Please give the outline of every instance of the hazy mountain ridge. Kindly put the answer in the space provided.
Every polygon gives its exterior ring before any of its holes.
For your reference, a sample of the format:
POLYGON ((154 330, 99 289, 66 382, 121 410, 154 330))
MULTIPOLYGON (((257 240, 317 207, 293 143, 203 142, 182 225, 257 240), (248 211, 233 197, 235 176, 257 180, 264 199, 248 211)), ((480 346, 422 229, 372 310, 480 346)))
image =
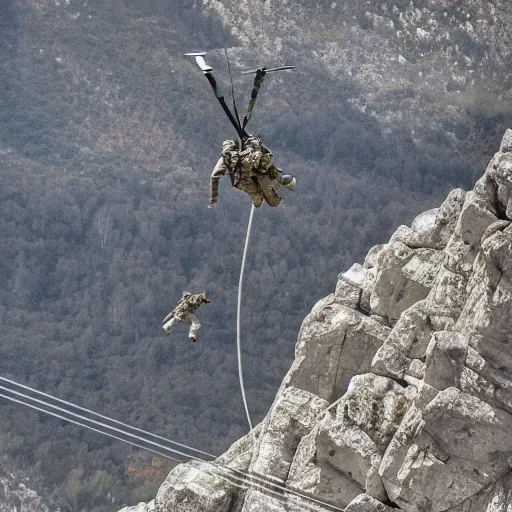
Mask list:
POLYGON ((302 2, 276 4, 268 1, 255 5, 250 2, 243 2, 236 8, 226 8, 224 3, 213 1, 206 4, 218 14, 242 41, 253 44, 268 57, 274 55, 294 56, 293 43, 300 43, 301 63, 305 57, 308 66, 301 65, 302 72, 307 73, 307 67, 319 59, 326 70, 337 80, 351 80, 357 87, 355 100, 360 101, 366 97, 369 109, 378 108, 380 112, 397 110, 397 102, 404 101, 403 109, 414 111, 418 104, 427 104, 435 101, 461 108, 460 92, 485 89, 495 102, 495 92, 500 91, 502 99, 510 101, 510 90, 506 84, 510 83, 510 35, 507 29, 512 17, 512 9, 508 3, 450 2, 421 0, 417 1, 372 3, 363 1, 349 3, 333 2, 328 6, 315 6, 302 2))
MULTIPOLYGON (((430 160, 430 145, 447 152, 445 160, 461 160, 473 170, 473 179, 477 178, 476 158, 480 169, 490 156, 468 155, 469 148, 481 148, 497 125, 503 133, 508 125, 512 110, 510 87, 510 48, 507 28, 512 17, 510 5, 503 3, 473 3, 424 1, 371 3, 367 2, 333 2, 328 6, 315 6, 305 3, 242 2, 236 5, 214 1, 206 3, 232 30, 243 45, 231 49, 237 60, 257 65, 258 61, 282 63, 300 63, 294 73, 296 85, 291 96, 279 88, 275 96, 289 98, 287 108, 296 111, 295 102, 306 106, 308 100, 302 98, 303 91, 314 91, 318 102, 316 109, 322 109, 323 100, 330 103, 334 114, 346 111, 349 105, 354 106, 369 119, 378 119, 380 129, 392 136, 383 145, 399 145, 407 154, 417 144, 427 151, 426 158, 430 160)), ((342 120, 336 117, 332 129, 336 143, 340 144, 346 136, 342 120)), ((397 156, 405 170, 415 166, 398 150, 397 156)), ((276 105, 264 106, 260 107, 269 116, 276 113, 276 105)), ((314 144, 307 144, 308 137, 305 133, 306 151, 315 154, 314 144)), ((438 179, 437 171, 430 176, 434 182, 438 179)), ((285 110, 285 119, 292 119, 285 110)), ((499 141, 500 134, 492 135, 499 141)))

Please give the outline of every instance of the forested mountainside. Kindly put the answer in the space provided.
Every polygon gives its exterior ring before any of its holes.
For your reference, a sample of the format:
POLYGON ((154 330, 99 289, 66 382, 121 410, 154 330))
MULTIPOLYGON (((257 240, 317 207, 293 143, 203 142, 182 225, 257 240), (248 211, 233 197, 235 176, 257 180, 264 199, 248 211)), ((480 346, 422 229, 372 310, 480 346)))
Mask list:
MULTIPOLYGON (((247 430, 238 387, 235 348, 235 311, 238 276, 250 204, 244 195, 222 182, 220 201, 215 210, 207 210, 209 173, 217 160, 223 138, 235 136, 201 73, 181 55, 190 50, 207 50, 224 92, 230 90, 223 49, 228 48, 239 107, 244 110, 252 84, 238 72, 259 65, 296 64, 294 72, 269 75, 262 89, 250 127, 273 150, 275 163, 298 178, 297 192, 287 194, 280 208, 257 210, 249 255, 244 300, 243 336, 245 380, 253 420, 262 419, 291 360, 301 320, 317 299, 329 293, 334 277, 414 215, 437 204, 447 190, 457 185, 469 188, 498 144, 505 127, 511 125, 509 4, 460 2, 340 2, 314 6, 304 3, 153 1, 4 0, 0 5, 0 241, 0 374, 146 429, 218 454, 247 430), (184 328, 162 337, 161 320, 185 290, 206 291, 213 301, 198 312, 203 325, 197 345, 188 344, 184 328)), ((38 476, 48 491, 53 490, 63 510, 105 511, 152 496, 170 464, 99 436, 3 402, 0 432, 1 453, 19 467, 38 476)))

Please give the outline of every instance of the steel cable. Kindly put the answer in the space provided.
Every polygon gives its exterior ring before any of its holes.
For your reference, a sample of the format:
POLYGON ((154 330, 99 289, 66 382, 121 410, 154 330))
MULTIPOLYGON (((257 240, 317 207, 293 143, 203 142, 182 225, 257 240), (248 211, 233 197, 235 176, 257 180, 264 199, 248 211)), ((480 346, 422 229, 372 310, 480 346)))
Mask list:
POLYGON ((142 449, 144 449, 178 462, 183 462, 183 460, 178 459, 146 446, 140 445, 109 433, 91 426, 50 411, 26 402, 0 392, 0 397, 2 397, 13 402, 24 405, 31 408, 77 425, 85 427, 97 432, 127 443, 142 449))
POLYGON ((342 509, 336 506, 295 490, 268 477, 228 467, 213 461, 198 457, 154 441, 148 438, 158 439, 170 444, 176 445, 197 453, 211 455, 183 444, 162 437, 126 424, 42 392, 8 379, 0 377, 3 382, 20 389, 27 389, 34 393, 56 401, 62 404, 88 413, 121 426, 125 426, 128 430, 124 430, 86 417, 44 400, 40 400, 24 393, 4 386, 0 386, 0 396, 14 402, 51 415, 60 419, 82 426, 137 447, 178 462, 184 462, 184 458, 176 458, 176 455, 191 459, 196 462, 213 466, 216 470, 208 473, 224 478, 232 484, 245 489, 252 487, 282 500, 292 496, 301 500, 303 505, 316 508, 320 505, 324 510, 335 511, 342 511, 342 509), (129 431, 133 430, 146 435, 146 437, 136 435, 129 431), (138 441, 136 442, 119 436, 123 435, 138 441), (236 484, 241 481, 244 485, 236 484))
MULTIPOLYGON (((52 395, 48 394, 6 378, 0 376, 0 382, 8 384, 24 390, 29 391, 38 395, 83 412, 85 412, 94 416, 131 430, 145 435, 154 439, 160 440, 202 455, 215 459, 215 455, 196 449, 169 439, 135 427, 88 409, 58 398, 52 395)), ((47 405, 52 405, 49 401, 47 405)))
POLYGON ((244 249, 240 274, 238 293, 237 312, 237 348, 238 368, 240 387, 245 410, 250 429, 251 431, 253 427, 248 408, 245 392, 243 377, 241 353, 241 313, 242 291, 246 259, 250 237, 255 208, 252 204, 248 224, 244 249))

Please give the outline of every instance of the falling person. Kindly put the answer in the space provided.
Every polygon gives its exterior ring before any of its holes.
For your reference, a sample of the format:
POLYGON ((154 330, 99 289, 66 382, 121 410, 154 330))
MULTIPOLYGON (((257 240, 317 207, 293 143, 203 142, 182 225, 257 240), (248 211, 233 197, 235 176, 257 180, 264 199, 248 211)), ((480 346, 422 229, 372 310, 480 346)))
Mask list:
POLYGON ((183 292, 183 295, 177 305, 163 320, 163 328, 165 332, 165 335, 169 335, 173 326, 178 323, 185 323, 191 325, 189 332, 189 338, 192 342, 196 342, 198 330, 200 329, 201 325, 197 317, 193 313, 201 304, 212 302, 206 297, 205 293, 196 294, 192 294, 188 292, 183 292))

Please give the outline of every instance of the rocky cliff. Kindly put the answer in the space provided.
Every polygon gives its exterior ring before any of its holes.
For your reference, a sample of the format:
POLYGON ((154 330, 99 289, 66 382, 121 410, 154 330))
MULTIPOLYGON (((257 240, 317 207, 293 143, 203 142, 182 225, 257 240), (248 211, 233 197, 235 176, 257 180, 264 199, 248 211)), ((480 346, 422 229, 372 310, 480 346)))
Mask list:
MULTIPOLYGON (((321 501, 351 511, 384 511, 398 508, 408 512, 508 511, 512 505, 512 350, 510 344, 512 337, 512 166, 512 130, 507 130, 500 147, 472 191, 453 190, 440 207, 419 215, 410 226, 400 226, 388 243, 371 248, 362 265, 356 264, 339 276, 335 292, 317 303, 301 325, 294 361, 265 420, 217 460, 222 464, 267 477, 321 501)), ((183 464, 171 472, 153 502, 122 510, 126 511, 153 512, 279 512, 311 509, 291 497, 275 496, 249 486, 244 492, 216 475, 205 463, 183 464)))
POLYGON ((4 467, 4 460, 0 468, 0 512, 60 512, 61 509, 56 505, 53 505, 43 498, 37 492, 30 488, 33 484, 28 478, 16 476, 4 467))

